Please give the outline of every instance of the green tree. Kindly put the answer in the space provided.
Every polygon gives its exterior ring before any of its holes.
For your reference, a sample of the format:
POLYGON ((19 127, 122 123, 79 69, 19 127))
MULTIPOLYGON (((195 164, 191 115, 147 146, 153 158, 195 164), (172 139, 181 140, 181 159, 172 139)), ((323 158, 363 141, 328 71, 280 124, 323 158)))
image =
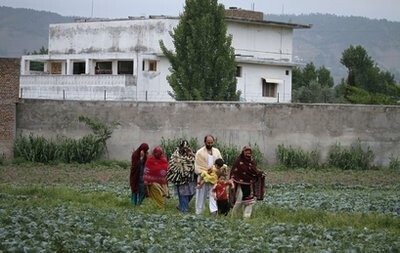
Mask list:
POLYGON ((197 100, 220 101, 239 101, 240 93, 236 91, 236 65, 231 35, 227 35, 227 26, 225 22, 225 9, 223 5, 219 4, 217 0, 186 0, 184 11, 180 18, 178 26, 170 33, 175 47, 175 52, 167 49, 161 40, 160 45, 162 51, 169 61, 171 65, 170 70, 171 74, 166 78, 173 90, 170 95, 177 100, 197 100))
POLYGON ((34 50, 33 52, 29 52, 26 54, 31 55, 39 55, 48 54, 48 49, 43 46, 39 49, 39 51, 34 50))
POLYGON ((333 88, 334 83, 333 79, 330 74, 330 71, 323 66, 317 69, 312 62, 306 65, 303 69, 297 67, 293 69, 292 73, 293 95, 292 102, 313 103, 328 103, 335 102, 335 92, 333 88))
POLYGON ((346 87, 345 92, 345 98, 352 103, 373 104, 395 104, 400 99, 399 86, 395 83, 394 75, 386 71, 381 71, 362 46, 350 46, 349 48, 343 51, 341 60, 340 61, 348 70, 348 74, 346 84, 352 87, 346 87))

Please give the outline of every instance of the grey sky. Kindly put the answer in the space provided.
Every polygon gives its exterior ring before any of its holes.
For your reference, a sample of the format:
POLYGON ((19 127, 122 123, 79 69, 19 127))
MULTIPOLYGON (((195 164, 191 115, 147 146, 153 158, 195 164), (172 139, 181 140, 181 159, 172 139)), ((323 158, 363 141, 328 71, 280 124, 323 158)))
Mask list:
MULTIPOLYGON (((67 0, 0 0, 0 6, 6 6, 18 8, 28 8, 38 10, 43 10, 58 13, 64 16, 75 16, 94 17, 125 18, 129 16, 156 15, 170 15, 177 16, 183 9, 185 0, 67 0)), ((220 0, 219 3, 224 4, 226 8, 232 6, 244 9, 252 9, 263 12, 266 14, 297 14, 324 13, 333 14, 341 16, 361 16, 376 19, 386 19, 392 21, 400 21, 400 0, 220 0)))

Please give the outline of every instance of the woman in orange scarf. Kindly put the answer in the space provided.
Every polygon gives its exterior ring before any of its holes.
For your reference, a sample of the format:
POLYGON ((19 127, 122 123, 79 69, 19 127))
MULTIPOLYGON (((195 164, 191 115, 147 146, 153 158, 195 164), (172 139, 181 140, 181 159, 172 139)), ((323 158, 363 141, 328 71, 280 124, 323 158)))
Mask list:
POLYGON ((162 148, 159 146, 153 149, 152 155, 149 156, 145 164, 144 175, 144 181, 147 188, 148 194, 150 198, 154 200, 157 205, 161 208, 164 208, 165 204, 165 200, 164 197, 169 197, 167 180, 167 176, 168 162, 165 156, 164 156, 162 148))

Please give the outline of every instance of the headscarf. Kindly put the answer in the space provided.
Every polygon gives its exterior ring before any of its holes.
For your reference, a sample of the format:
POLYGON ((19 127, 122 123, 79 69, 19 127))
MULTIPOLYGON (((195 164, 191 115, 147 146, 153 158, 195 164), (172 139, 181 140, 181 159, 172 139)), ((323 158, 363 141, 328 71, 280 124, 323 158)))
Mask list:
POLYGON ((246 158, 245 151, 249 151, 253 152, 250 146, 244 146, 241 153, 234 163, 231 170, 231 178, 236 182, 240 184, 242 184, 249 185, 254 183, 258 178, 262 176, 263 173, 257 169, 255 159, 254 161, 253 156, 247 157, 246 158))
POLYGON ((139 192, 140 174, 140 154, 142 150, 144 152, 143 163, 143 165, 146 161, 147 157, 147 152, 149 148, 149 146, 147 143, 143 143, 132 153, 131 157, 131 161, 130 182, 131 191, 137 193, 139 192))
MULTIPOLYGON (((253 201, 253 196, 255 196, 258 200, 262 200, 264 198, 265 186, 265 176, 263 172, 257 169, 255 160, 254 160, 252 155, 248 156, 245 155, 245 151, 253 152, 250 146, 244 146, 241 153, 234 163, 231 172, 230 176, 235 184, 241 184, 243 195, 243 201, 250 203, 254 202, 253 201)), ((236 191, 237 187, 235 185, 235 188, 231 190, 230 199, 231 205, 235 204, 236 191)))
POLYGON ((167 184, 167 178, 166 180, 168 166, 168 162, 165 156, 164 156, 162 148, 159 146, 155 148, 154 149, 151 156, 149 156, 145 164, 144 177, 144 182, 147 183, 152 183, 167 184))
POLYGON ((169 166, 167 174, 167 180, 172 183, 176 185, 180 185, 195 181, 194 166, 194 155, 189 155, 187 152, 187 148, 190 148, 188 141, 184 140, 183 139, 175 151, 171 156, 171 158, 169 162, 169 166))

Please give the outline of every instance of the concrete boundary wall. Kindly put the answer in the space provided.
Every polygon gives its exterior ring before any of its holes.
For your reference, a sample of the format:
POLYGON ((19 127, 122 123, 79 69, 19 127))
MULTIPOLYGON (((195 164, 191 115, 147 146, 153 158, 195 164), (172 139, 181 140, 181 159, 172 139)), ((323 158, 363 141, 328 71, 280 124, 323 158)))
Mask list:
POLYGON ((132 150, 143 142, 147 142, 152 147, 160 144, 161 138, 196 137, 201 144, 205 135, 211 133, 221 142, 241 146, 250 143, 257 143, 269 163, 275 163, 275 149, 280 144, 290 145, 307 150, 318 148, 324 159, 330 145, 337 143, 347 146, 359 139, 364 147, 369 146, 375 154, 375 165, 388 165, 391 155, 400 156, 400 106, 341 105, 333 104, 280 104, 193 102, 99 102, 36 100, 25 100, 20 101, 17 106, 17 134, 31 134, 49 137, 60 135, 77 138, 91 132, 84 124, 78 122, 78 116, 85 116, 99 119, 105 122, 116 122, 120 124, 114 131, 112 137, 108 143, 109 156, 113 159, 124 160, 129 160, 132 150))

